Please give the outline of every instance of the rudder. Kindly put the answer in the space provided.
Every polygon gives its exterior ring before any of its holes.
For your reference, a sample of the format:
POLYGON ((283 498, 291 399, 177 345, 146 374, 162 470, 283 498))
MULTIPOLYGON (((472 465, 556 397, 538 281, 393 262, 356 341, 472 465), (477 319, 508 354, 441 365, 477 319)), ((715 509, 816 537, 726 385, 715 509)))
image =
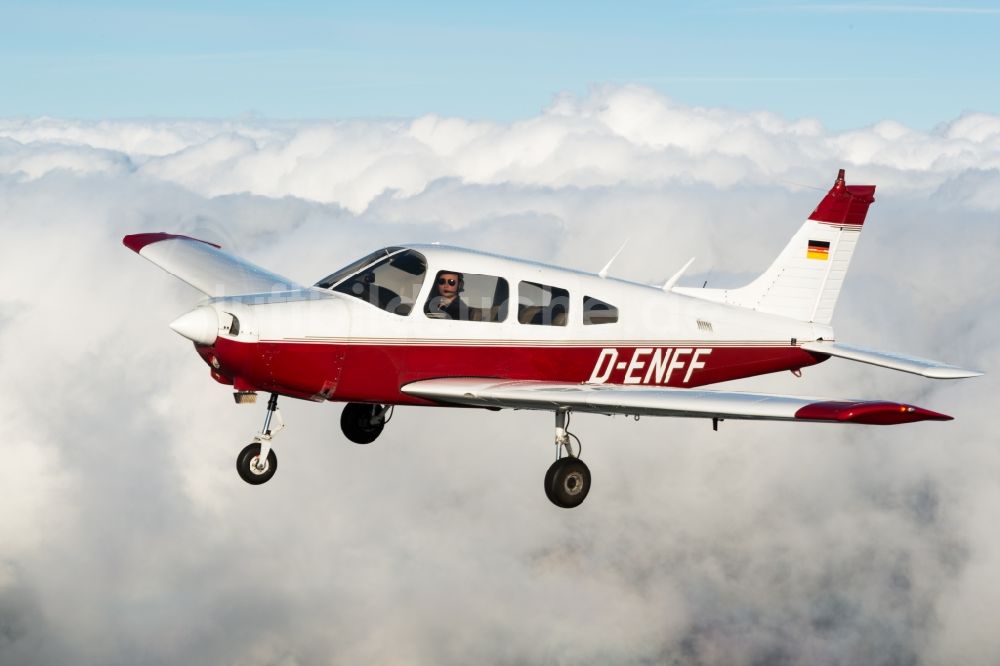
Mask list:
POLYGON ((845 172, 842 168, 833 186, 806 221, 767 270, 752 282, 741 288, 724 290, 676 288, 679 293, 803 321, 829 324, 870 205, 874 200, 875 185, 846 185, 845 172))

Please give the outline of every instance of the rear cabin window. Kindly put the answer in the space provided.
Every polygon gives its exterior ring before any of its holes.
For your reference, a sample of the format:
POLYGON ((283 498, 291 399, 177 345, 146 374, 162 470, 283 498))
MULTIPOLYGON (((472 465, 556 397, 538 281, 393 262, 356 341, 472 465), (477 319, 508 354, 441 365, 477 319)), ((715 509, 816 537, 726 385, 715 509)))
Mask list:
POLYGON ((455 320, 498 323, 505 320, 508 314, 509 294, 509 286, 505 279, 490 275, 466 273, 448 270, 442 270, 437 273, 424 308, 426 316, 433 319, 455 320))
POLYGON ((583 321, 584 325, 610 324, 618 322, 618 308, 610 304, 589 296, 584 296, 583 301, 583 321))
MULTIPOLYGON (((426 260, 422 255, 412 250, 407 250, 385 258, 370 266, 364 268, 332 287, 334 291, 356 297, 390 313, 402 316, 408 315, 412 310, 426 274, 426 260)), ((364 265, 360 261, 355 263, 364 265)))
POLYGON ((532 325, 565 326, 567 322, 569 303, 569 294, 567 290, 557 287, 532 282, 523 281, 519 282, 518 306, 518 323, 532 325))

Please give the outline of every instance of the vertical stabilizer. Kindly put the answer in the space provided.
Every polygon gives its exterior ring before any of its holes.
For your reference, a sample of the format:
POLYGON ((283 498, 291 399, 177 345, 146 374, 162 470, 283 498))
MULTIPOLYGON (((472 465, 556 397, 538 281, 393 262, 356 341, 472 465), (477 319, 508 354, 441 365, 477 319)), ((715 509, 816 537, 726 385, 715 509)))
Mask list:
POLYGON ((678 293, 805 321, 829 324, 870 205, 874 200, 875 185, 846 185, 844 169, 841 169, 834 185, 767 270, 751 283, 741 288, 724 290, 675 288, 678 293))

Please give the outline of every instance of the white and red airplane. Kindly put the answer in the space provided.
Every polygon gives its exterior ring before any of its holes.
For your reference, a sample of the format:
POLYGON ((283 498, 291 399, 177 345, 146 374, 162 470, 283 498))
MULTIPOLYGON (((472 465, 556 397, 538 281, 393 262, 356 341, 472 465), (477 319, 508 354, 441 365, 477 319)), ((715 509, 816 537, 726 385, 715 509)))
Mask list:
POLYGON ((594 274, 475 251, 432 244, 386 247, 307 287, 257 267, 204 241, 164 232, 127 235, 122 243, 209 297, 170 326, 193 343, 216 381, 234 388, 236 403, 253 402, 258 391, 270 393, 264 427, 237 457, 237 472, 250 484, 266 483, 278 468, 271 439, 282 426, 276 403, 279 395, 316 401, 346 402, 340 422, 345 436, 356 443, 369 443, 379 436, 395 405, 533 409, 554 412, 557 458, 545 476, 545 493, 555 505, 566 508, 578 506, 590 491, 591 477, 567 428, 571 411, 611 414, 698 417, 712 420, 745 419, 889 425, 952 417, 911 405, 882 400, 841 400, 701 389, 709 384, 781 371, 798 371, 834 356, 934 378, 972 377, 982 373, 921 359, 836 343, 830 320, 876 187, 846 185, 842 169, 834 185, 769 268, 751 283, 737 290, 675 287, 686 266, 660 287, 607 277, 607 268, 594 274))

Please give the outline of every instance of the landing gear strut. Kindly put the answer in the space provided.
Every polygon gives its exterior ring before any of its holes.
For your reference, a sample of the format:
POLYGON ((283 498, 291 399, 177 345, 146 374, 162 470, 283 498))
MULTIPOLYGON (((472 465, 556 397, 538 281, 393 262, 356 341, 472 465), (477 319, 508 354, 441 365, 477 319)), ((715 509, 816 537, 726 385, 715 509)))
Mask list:
POLYGON ((380 434, 391 416, 392 407, 375 404, 353 403, 348 403, 343 410, 341 418, 341 427, 344 434, 350 441, 359 444, 367 444, 373 442, 380 434))
POLYGON ((236 465, 239 476, 246 482, 252 485, 262 484, 271 479, 277 470, 277 457, 271 446, 271 440, 284 426, 277 404, 278 394, 272 393, 269 399, 264 423, 261 433, 254 436, 254 441, 245 447, 237 457, 236 465), (272 431, 271 427, 272 415, 277 421, 277 425, 272 431))
POLYGON ((549 468, 545 476, 544 484, 546 497, 559 508, 573 508, 580 505, 589 493, 591 482, 591 475, 588 467, 579 457, 582 447, 578 438, 567 430, 569 419, 568 410, 560 409, 555 412, 555 442, 557 459, 549 468), (571 438, 577 441, 577 449, 574 454, 571 444, 571 438), (563 458, 563 451, 567 454, 563 458))

